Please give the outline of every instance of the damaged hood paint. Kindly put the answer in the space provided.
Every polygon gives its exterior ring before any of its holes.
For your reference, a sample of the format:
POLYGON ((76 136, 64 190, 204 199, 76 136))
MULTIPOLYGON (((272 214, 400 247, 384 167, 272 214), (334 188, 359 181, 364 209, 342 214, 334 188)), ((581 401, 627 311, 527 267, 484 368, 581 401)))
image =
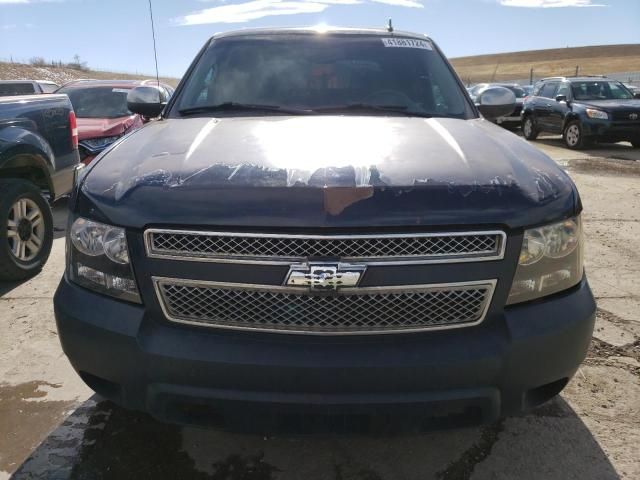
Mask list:
POLYGON ((390 116, 272 116, 174 119, 153 122, 117 143, 95 162, 83 183, 80 205, 85 212, 117 225, 139 228, 156 225, 281 227, 467 225, 503 225, 517 227, 552 221, 575 212, 578 203, 571 180, 550 158, 518 137, 482 119, 468 120, 390 116))

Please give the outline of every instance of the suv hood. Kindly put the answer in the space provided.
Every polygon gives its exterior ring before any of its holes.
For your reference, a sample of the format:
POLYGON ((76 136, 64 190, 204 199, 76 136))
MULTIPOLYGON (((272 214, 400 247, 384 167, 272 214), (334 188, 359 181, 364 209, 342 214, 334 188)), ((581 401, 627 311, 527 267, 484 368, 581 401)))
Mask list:
POLYGON ((171 119, 154 122, 118 141, 94 162, 84 180, 79 201, 80 211, 114 224, 136 228, 157 225, 284 227, 451 225, 489 224, 516 227, 556 220, 579 209, 571 180, 550 158, 515 135, 483 119, 467 120, 384 116, 271 116, 253 117, 171 119))
POLYGON ((622 110, 636 110, 640 111, 640 99, 619 99, 617 100, 590 100, 580 101, 576 100, 576 102, 588 107, 591 106, 601 109, 609 111, 622 110))

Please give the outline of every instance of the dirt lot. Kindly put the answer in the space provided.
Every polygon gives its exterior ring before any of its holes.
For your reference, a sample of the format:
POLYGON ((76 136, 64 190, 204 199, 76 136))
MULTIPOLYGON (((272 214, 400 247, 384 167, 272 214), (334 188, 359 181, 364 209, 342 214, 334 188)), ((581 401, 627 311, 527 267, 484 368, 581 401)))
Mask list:
POLYGON ((144 415, 126 412, 93 396, 71 369, 59 346, 52 311, 52 295, 63 270, 65 209, 63 203, 55 209, 58 230, 50 261, 41 275, 21 285, 0 285, 0 476, 2 480, 15 472, 15 478, 138 478, 195 478, 224 480, 309 479, 364 480, 425 479, 638 479, 640 474, 640 151, 624 144, 577 153, 564 150, 558 138, 551 137, 535 142, 569 171, 582 192, 587 243, 586 266, 599 306, 596 333, 587 360, 560 397, 527 415, 508 418, 488 426, 400 436, 263 437, 160 424, 144 415))

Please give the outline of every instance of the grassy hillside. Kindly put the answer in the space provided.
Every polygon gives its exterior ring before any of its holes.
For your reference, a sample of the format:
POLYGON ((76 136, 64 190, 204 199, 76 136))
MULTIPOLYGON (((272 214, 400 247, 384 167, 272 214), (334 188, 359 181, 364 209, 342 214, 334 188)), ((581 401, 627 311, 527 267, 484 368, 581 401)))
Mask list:
POLYGON ((578 65, 580 74, 603 74, 621 72, 640 71, 640 44, 630 44, 626 45, 616 45, 579 47, 529 51, 455 58, 451 62, 464 82, 476 83, 484 81, 522 79, 529 77, 530 69, 534 68, 534 78, 559 75, 573 75, 578 65))
MULTIPOLYGON (((0 80, 34 79, 39 80, 49 80, 57 83, 62 84, 75 79, 89 78, 94 79, 143 79, 156 78, 151 76, 88 70, 77 70, 73 68, 45 66, 41 67, 24 64, 0 62, 0 80)), ((161 77, 161 80, 175 87, 180 79, 161 77)))

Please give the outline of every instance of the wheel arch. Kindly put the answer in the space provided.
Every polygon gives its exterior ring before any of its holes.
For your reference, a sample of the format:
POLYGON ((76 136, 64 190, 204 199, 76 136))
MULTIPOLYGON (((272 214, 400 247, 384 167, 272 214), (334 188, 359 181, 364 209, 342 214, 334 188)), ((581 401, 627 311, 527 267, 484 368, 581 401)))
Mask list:
POLYGON ((31 145, 24 144, 16 146, 3 152, 0 156, 0 179, 8 179, 15 178, 29 181, 35 185, 44 192, 48 192, 49 199, 55 198, 55 194, 49 166, 45 152, 31 145))
POLYGON ((563 122, 562 129, 563 133, 568 124, 573 121, 575 120, 580 121, 581 119, 579 114, 575 112, 569 112, 565 117, 563 122))

